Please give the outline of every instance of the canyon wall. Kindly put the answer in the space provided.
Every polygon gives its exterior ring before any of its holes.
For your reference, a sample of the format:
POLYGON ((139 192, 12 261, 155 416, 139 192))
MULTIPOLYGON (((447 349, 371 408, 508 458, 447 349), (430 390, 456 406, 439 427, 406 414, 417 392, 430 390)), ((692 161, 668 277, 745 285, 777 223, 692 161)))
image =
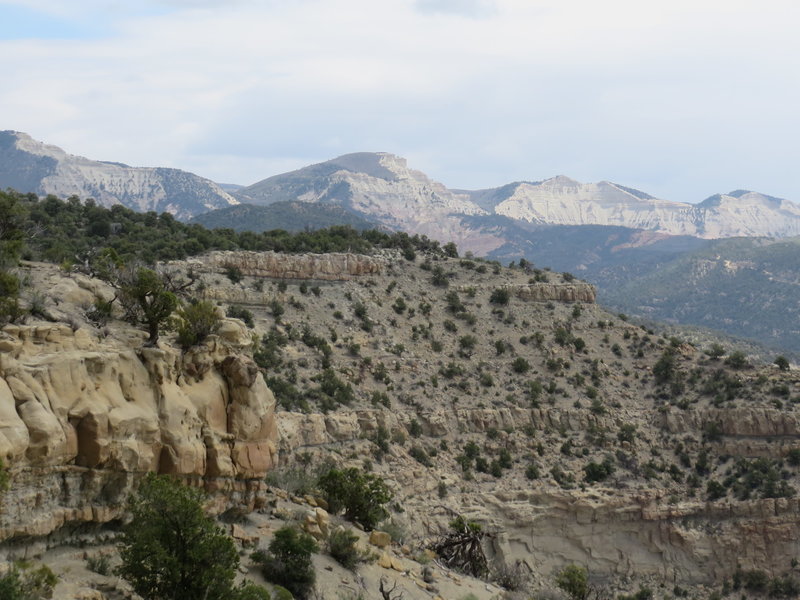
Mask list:
POLYGON ((250 340, 247 330, 236 321, 227 321, 217 337, 185 353, 171 347, 148 348, 90 336, 86 329, 73 330, 65 325, 5 326, 0 335, 0 454, 10 468, 11 488, 3 494, 0 516, 0 539, 47 535, 65 524, 106 522, 120 517, 125 499, 139 477, 149 471, 180 476, 217 494, 220 510, 227 501, 256 506, 265 475, 276 459, 277 426, 274 413, 275 401, 257 367, 244 352, 250 340))
MULTIPOLYGON (((467 492, 448 496, 448 507, 480 523, 492 533, 490 545, 493 555, 511 565, 519 559, 532 573, 549 574, 569 563, 585 565, 598 583, 613 576, 649 576, 678 585, 709 584, 731 576, 737 567, 764 569, 773 576, 791 569, 790 558, 800 553, 800 500, 796 498, 765 498, 737 501, 727 498, 708 502, 702 489, 692 498, 673 496, 668 489, 631 482, 612 487, 562 489, 545 472, 540 479, 498 479, 491 492, 467 492)), ((442 409, 420 413, 408 410, 366 410, 319 414, 279 413, 279 452, 288 458, 299 452, 324 452, 345 443, 355 444, 365 455, 371 452, 370 441, 380 427, 409 436, 409 422, 417 418, 426 436, 449 438, 494 430, 498 434, 493 444, 510 449, 515 456, 527 450, 506 432, 529 425, 536 433, 548 430, 585 431, 589 427, 607 428, 615 423, 615 417, 589 415, 586 411, 551 408, 442 409)), ((452 486, 462 485, 460 475, 441 476, 441 472, 459 473, 456 465, 442 464, 438 475, 410 460, 406 469, 394 470, 394 488, 411 520, 430 532, 451 518, 452 513, 436 511, 439 482, 452 486)), ((744 408, 735 410, 731 420, 724 420, 722 444, 734 442, 737 435, 750 436, 775 453, 774 432, 787 433, 795 419, 744 408)), ((701 412, 674 411, 664 417, 663 427, 685 434, 702 432, 703 424, 722 415, 701 412)), ((403 454, 394 447, 390 451, 395 459, 403 454)))

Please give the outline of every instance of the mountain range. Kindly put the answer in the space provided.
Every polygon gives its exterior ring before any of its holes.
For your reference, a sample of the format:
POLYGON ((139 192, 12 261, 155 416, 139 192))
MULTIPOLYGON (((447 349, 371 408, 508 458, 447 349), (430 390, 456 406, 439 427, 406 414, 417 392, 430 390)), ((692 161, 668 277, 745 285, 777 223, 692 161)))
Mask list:
POLYGON ((744 189, 715 195, 697 204, 667 201, 613 182, 581 183, 562 175, 538 182, 514 182, 495 188, 480 190, 451 189, 408 166, 405 159, 386 152, 364 152, 349 154, 287 173, 276 175, 245 187, 229 184, 221 185, 183 170, 157 167, 132 167, 121 163, 92 160, 69 154, 58 147, 40 142, 21 132, 0 131, 0 187, 41 195, 91 197, 104 206, 119 204, 141 211, 169 212, 182 219, 240 203, 266 205, 287 201, 338 205, 366 220, 393 229, 426 235, 444 241, 456 241, 461 247, 483 255, 498 249, 508 241, 494 216, 504 217, 520 225, 594 225, 617 226, 706 239, 745 236, 783 237, 800 235, 800 204, 744 189))
POLYGON ((121 163, 98 161, 70 154, 58 147, 37 141, 24 132, 0 131, 0 188, 11 188, 24 193, 34 193, 40 196, 51 194, 63 198, 75 195, 82 199, 90 198, 107 207, 117 204, 139 211, 169 212, 180 218, 187 218, 199 213, 236 204, 237 200, 212 181, 179 169, 156 167, 152 168, 132 167, 121 163))
POLYGON ((288 173, 274 176, 233 192, 240 201, 255 204, 268 204, 288 200, 337 204, 391 228, 429 235, 437 239, 454 239, 471 251, 485 253, 501 247, 506 236, 497 233, 495 221, 462 218, 501 216, 526 225, 594 225, 617 226, 709 239, 744 236, 788 237, 800 234, 800 204, 744 189, 713 196, 696 205, 658 199, 644 192, 606 181, 586 184, 561 176, 537 182, 516 182, 496 188, 475 191, 450 189, 408 166, 404 159, 388 153, 360 153, 346 155, 288 173))

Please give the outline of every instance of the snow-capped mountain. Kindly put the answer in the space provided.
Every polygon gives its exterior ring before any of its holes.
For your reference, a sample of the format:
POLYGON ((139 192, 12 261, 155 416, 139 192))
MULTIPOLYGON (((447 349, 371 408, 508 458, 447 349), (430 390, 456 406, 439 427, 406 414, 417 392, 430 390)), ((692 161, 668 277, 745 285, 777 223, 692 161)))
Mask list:
POLYGON ((137 168, 118 163, 96 161, 69 154, 60 148, 37 141, 24 132, 2 131, 0 135, 0 188, 12 188, 24 193, 31 192, 41 196, 51 194, 64 198, 75 195, 82 199, 92 198, 104 206, 121 204, 138 211, 170 212, 180 218, 184 218, 237 203, 235 199, 212 181, 182 170, 169 168, 137 168))

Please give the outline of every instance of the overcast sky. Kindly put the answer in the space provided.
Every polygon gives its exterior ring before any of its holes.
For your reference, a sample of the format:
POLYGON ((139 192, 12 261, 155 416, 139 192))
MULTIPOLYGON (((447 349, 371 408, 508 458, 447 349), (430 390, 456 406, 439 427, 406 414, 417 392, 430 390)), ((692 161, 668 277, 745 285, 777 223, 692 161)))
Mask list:
POLYGON ((793 0, 277 0, 0 0, 0 129, 18 129, 75 154, 136 165, 179 167, 221 182, 249 184, 269 176, 349 152, 388 151, 408 158, 410 165, 453 188, 482 188, 564 174, 583 181, 611 180, 667 199, 696 202, 714 193, 747 188, 799 201, 800 59, 800 2, 793 0))

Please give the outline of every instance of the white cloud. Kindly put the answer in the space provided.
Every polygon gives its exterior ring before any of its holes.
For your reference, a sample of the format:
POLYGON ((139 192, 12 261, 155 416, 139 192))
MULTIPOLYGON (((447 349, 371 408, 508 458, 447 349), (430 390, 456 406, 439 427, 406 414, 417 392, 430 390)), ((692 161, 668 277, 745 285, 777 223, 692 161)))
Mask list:
MULTIPOLYGON (((223 4, 202 0, 165 0, 140 3, 132 13, 122 1, 86 0, 69 18, 88 21, 103 13, 103 34, 87 40, 21 40, 0 42, 0 69, 7 84, 0 92, 5 128, 21 129, 75 153, 110 160, 185 168, 222 181, 250 183, 284 168, 356 150, 385 150, 417 158, 413 165, 453 186, 487 186, 563 173, 585 179, 613 179, 667 197, 689 201, 734 187, 751 187, 800 199, 800 185, 792 175, 794 150, 800 119, 795 113, 800 87, 793 75, 800 66, 800 44, 793 31, 800 9, 794 2, 775 0, 762 4, 706 1, 560 0, 400 0, 393 2, 350 0, 239 1, 223 4)), ((52 15, 64 15, 64 2, 28 0, 23 4, 52 15)))

